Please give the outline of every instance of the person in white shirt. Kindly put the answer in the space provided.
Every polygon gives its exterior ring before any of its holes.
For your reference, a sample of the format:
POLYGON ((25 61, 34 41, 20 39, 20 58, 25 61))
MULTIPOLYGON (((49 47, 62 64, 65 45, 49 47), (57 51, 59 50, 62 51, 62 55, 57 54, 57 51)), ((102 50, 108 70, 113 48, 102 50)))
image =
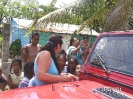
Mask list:
POLYGON ((67 55, 68 57, 66 58, 72 57, 77 59, 79 64, 83 63, 82 62, 82 58, 81 53, 82 53, 80 49, 83 44, 83 42, 82 40, 79 45, 79 41, 76 39, 78 38, 71 38, 70 42, 70 46, 67 51, 67 55))

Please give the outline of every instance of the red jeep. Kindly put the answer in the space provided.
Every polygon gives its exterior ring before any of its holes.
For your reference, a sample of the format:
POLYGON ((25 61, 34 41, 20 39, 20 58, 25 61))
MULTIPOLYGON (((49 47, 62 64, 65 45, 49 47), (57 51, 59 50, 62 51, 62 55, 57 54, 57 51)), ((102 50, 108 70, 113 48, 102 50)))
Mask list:
POLYGON ((133 99, 133 32, 129 32, 119 31, 120 32, 115 32, 101 33, 97 38, 85 62, 82 67, 81 72, 79 76, 80 80, 79 81, 69 82, 64 82, 35 87, 19 89, 11 90, 0 93, 0 98, 3 99, 133 99))

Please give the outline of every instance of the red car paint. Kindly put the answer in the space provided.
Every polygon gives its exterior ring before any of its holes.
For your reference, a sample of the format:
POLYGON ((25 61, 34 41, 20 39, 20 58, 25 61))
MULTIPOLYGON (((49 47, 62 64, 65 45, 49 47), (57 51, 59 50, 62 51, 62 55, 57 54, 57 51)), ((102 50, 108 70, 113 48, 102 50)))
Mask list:
POLYGON ((133 37, 133 32, 129 32, 120 31, 116 32, 112 32, 108 33, 109 32, 102 33, 99 35, 95 43, 90 52, 90 53, 87 58, 82 68, 80 75, 79 74, 80 80, 86 79, 86 80, 88 79, 89 80, 98 82, 106 86, 110 86, 112 88, 120 88, 121 90, 131 94, 133 94, 133 75, 130 75, 114 71, 110 70, 110 72, 108 74, 104 72, 106 71, 103 70, 103 68, 99 68, 90 64, 89 62, 88 64, 88 61, 93 51, 96 44, 100 37, 104 36, 113 35, 132 35, 133 37))
POLYGON ((6 98, 15 99, 100 99, 104 98, 106 99, 106 97, 102 95, 97 95, 97 93, 94 93, 91 89, 98 87, 102 87, 105 85, 99 84, 99 83, 87 80, 85 80, 81 81, 69 82, 63 83, 59 83, 53 84, 42 86, 27 88, 12 90, 6 91, 1 93, 0 95, 1 99, 8 99, 6 98))
POLYGON ((121 35, 125 34, 129 35, 133 35, 133 32, 126 32, 118 31, 120 32, 116 32, 102 33, 98 36, 85 62, 82 67, 81 71, 79 75, 80 81, 68 82, 64 82, 52 84, 41 86, 34 87, 28 88, 19 89, 11 90, 3 92, 0 93, 0 99, 116 99, 123 99, 117 96, 115 98, 111 98, 105 94, 101 93, 96 90, 98 88, 103 88, 102 91, 103 91, 110 90, 108 91, 114 90, 114 91, 126 96, 130 98, 122 98, 125 99, 133 99, 133 75, 131 74, 123 73, 109 69, 109 71, 110 72, 106 73, 103 68, 93 65, 87 61, 91 60, 90 59, 93 52, 94 53, 95 46, 96 46, 102 36, 106 36, 107 37, 111 35, 121 35))

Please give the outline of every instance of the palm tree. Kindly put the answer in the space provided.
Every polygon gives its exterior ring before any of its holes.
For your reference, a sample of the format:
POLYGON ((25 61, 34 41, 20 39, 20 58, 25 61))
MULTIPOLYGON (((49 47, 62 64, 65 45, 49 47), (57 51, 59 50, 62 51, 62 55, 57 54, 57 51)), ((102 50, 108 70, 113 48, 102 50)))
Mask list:
POLYGON ((79 20, 80 18, 81 22, 81 26, 79 30, 79 31, 85 27, 88 27, 95 30, 99 32, 106 31, 124 30, 131 29, 133 28, 133 18, 132 16, 133 0, 79 0, 72 3, 71 4, 52 12, 44 16, 35 22, 34 23, 33 27, 34 25, 35 29, 44 28, 49 24, 54 25, 52 24, 58 23, 62 23, 66 22, 65 17, 65 16, 69 14, 72 18, 79 20))
POLYGON ((121 31, 119 30, 123 31, 133 29, 133 16, 132 18, 133 12, 133 0, 118 0, 120 1, 116 4, 115 8, 113 8, 110 12, 107 17, 106 23, 104 29, 104 31, 121 31))

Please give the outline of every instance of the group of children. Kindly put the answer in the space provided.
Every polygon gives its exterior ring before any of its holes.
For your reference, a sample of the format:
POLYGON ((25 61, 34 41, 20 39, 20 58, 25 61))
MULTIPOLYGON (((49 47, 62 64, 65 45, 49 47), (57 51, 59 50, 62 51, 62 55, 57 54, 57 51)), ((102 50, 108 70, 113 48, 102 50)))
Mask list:
POLYGON ((0 87, 1 91, 5 91, 7 87, 7 89, 12 89, 19 88, 28 87, 29 81, 33 76, 34 74, 34 64, 33 62, 29 62, 25 64, 24 68, 24 72, 20 71, 22 70, 22 65, 21 60, 17 59, 14 59, 11 64, 10 69, 10 74, 9 72, 8 77, 7 79, 3 73, 2 75, 2 69, 0 66, 0 87))
POLYGON ((62 52, 58 54, 57 59, 57 61, 61 71, 63 72, 61 73, 65 73, 62 71, 66 68, 64 67, 67 67, 67 71, 64 72, 70 73, 76 76, 78 76, 79 72, 81 68, 81 65, 79 65, 77 59, 72 57, 69 57, 67 60, 66 54, 64 50, 62 50, 62 52))

